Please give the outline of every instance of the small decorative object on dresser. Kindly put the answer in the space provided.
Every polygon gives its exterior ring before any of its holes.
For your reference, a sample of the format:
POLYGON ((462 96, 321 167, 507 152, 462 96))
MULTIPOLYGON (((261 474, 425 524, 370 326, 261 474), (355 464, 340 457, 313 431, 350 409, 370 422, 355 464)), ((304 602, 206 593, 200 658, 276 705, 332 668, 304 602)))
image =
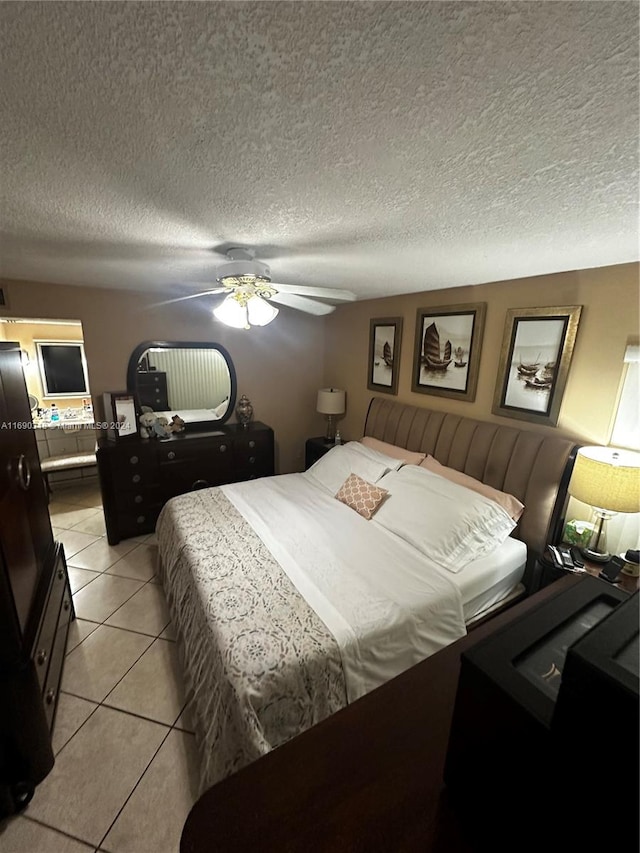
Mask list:
POLYGON ((138 435, 134 397, 130 392, 125 391, 121 392, 107 392, 103 393, 104 416, 106 435, 111 439, 121 439, 127 437, 134 437, 138 435))
POLYGON ((246 395, 242 395, 236 407, 236 415, 239 423, 246 427, 253 417, 253 407, 249 399, 246 395))

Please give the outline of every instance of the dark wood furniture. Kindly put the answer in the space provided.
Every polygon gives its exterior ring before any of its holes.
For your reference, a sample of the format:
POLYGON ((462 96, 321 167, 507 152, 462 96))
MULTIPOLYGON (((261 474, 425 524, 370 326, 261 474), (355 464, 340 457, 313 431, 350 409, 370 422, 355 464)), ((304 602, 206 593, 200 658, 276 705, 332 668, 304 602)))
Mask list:
MULTIPOLYGON (((254 849, 266 853, 386 853, 431 852, 460 853, 477 849, 472 839, 464 837, 442 782, 462 652, 581 581, 573 576, 555 584, 473 630, 470 634, 387 683, 205 792, 194 806, 183 829, 180 853, 209 853, 214 839, 217 853, 254 849)), ((523 837, 533 814, 532 804, 523 803, 523 837)), ((499 828, 502 814, 497 803, 495 814, 486 816, 499 828)), ((482 786, 483 770, 478 767, 477 783, 482 786)), ((513 838, 512 849, 520 849, 513 838)))
POLYGON ((244 427, 239 424, 224 424, 214 430, 181 432, 163 440, 132 437, 116 441, 100 440, 97 456, 108 542, 116 545, 121 539, 153 532, 161 508, 168 499, 192 490, 274 474, 274 437, 272 428, 258 421, 244 427))
POLYGON ((147 406, 156 411, 166 411, 170 408, 168 399, 167 382, 167 377, 166 372, 160 371, 151 371, 145 372, 139 371, 136 375, 138 398, 138 402, 140 406, 147 406))
POLYGON ((334 440, 327 440, 324 436, 308 438, 305 444, 305 471, 323 456, 331 449, 335 446, 334 440))
MULTIPOLYGON (((538 577, 538 589, 543 588, 572 573, 558 568, 544 556, 537 560, 535 570, 538 577)), ((616 582, 613 586, 629 593, 633 593, 640 588, 640 578, 631 576, 620 572, 617 577, 616 582)), ((591 575, 597 577, 602 569, 603 564, 585 560, 585 570, 591 575)), ((609 582, 602 580, 603 584, 609 582)))
POLYGON ((74 614, 62 547, 54 542, 48 513, 46 488, 41 471, 18 344, 0 342, 0 786, 0 817, 18 810, 29 801, 37 784, 47 775, 53 764, 50 735, 54 721, 69 623, 74 614))

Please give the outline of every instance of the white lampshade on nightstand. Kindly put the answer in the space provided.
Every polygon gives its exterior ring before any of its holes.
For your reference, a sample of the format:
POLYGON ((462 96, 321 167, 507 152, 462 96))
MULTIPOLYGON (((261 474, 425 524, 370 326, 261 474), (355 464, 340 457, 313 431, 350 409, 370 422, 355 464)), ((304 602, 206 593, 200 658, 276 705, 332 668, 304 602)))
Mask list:
POLYGON ((630 513, 640 513, 640 453, 628 450, 606 447, 581 447, 577 455, 568 490, 570 495, 580 501, 592 506, 597 519, 596 527, 587 548, 582 549, 584 556, 591 560, 605 562, 611 558, 607 551, 605 537, 605 522, 617 512, 630 513))
POLYGON ((346 395, 344 390, 333 388, 325 388, 319 390, 317 396, 317 412, 327 415, 327 429, 326 438, 331 441, 335 439, 335 417, 344 414, 346 395))

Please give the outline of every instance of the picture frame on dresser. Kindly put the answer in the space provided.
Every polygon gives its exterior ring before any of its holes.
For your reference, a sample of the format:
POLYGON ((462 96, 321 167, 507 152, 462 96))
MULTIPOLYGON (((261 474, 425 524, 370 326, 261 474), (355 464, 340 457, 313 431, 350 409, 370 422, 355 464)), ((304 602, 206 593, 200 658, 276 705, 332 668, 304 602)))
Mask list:
POLYGON ((413 392, 473 402, 475 400, 486 312, 486 302, 423 308, 417 309, 412 385, 413 392))
POLYGON ((578 329, 582 305, 509 309, 507 312, 492 409, 493 414, 550 426, 557 426, 558 419, 578 329))
POLYGON ((103 399, 104 416, 103 431, 106 437, 111 440, 121 440, 138 436, 138 432, 135 399, 132 393, 125 391, 118 392, 103 392, 103 399))
POLYGON ((370 320, 370 326, 367 386, 369 390, 390 394, 397 395, 398 385, 403 321, 402 317, 392 317, 390 318, 374 318, 370 320))

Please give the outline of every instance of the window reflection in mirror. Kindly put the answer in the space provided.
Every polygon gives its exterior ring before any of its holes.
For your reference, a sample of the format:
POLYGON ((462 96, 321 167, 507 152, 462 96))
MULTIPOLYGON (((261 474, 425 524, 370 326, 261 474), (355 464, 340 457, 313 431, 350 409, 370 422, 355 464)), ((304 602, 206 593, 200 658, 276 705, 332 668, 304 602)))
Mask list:
POLYGON ((132 356, 129 372, 130 383, 134 376, 134 391, 141 406, 147 406, 170 419, 175 414, 179 415, 187 424, 226 420, 232 412, 235 401, 235 378, 231 361, 225 350, 217 345, 185 345, 154 342, 139 346, 132 356))

